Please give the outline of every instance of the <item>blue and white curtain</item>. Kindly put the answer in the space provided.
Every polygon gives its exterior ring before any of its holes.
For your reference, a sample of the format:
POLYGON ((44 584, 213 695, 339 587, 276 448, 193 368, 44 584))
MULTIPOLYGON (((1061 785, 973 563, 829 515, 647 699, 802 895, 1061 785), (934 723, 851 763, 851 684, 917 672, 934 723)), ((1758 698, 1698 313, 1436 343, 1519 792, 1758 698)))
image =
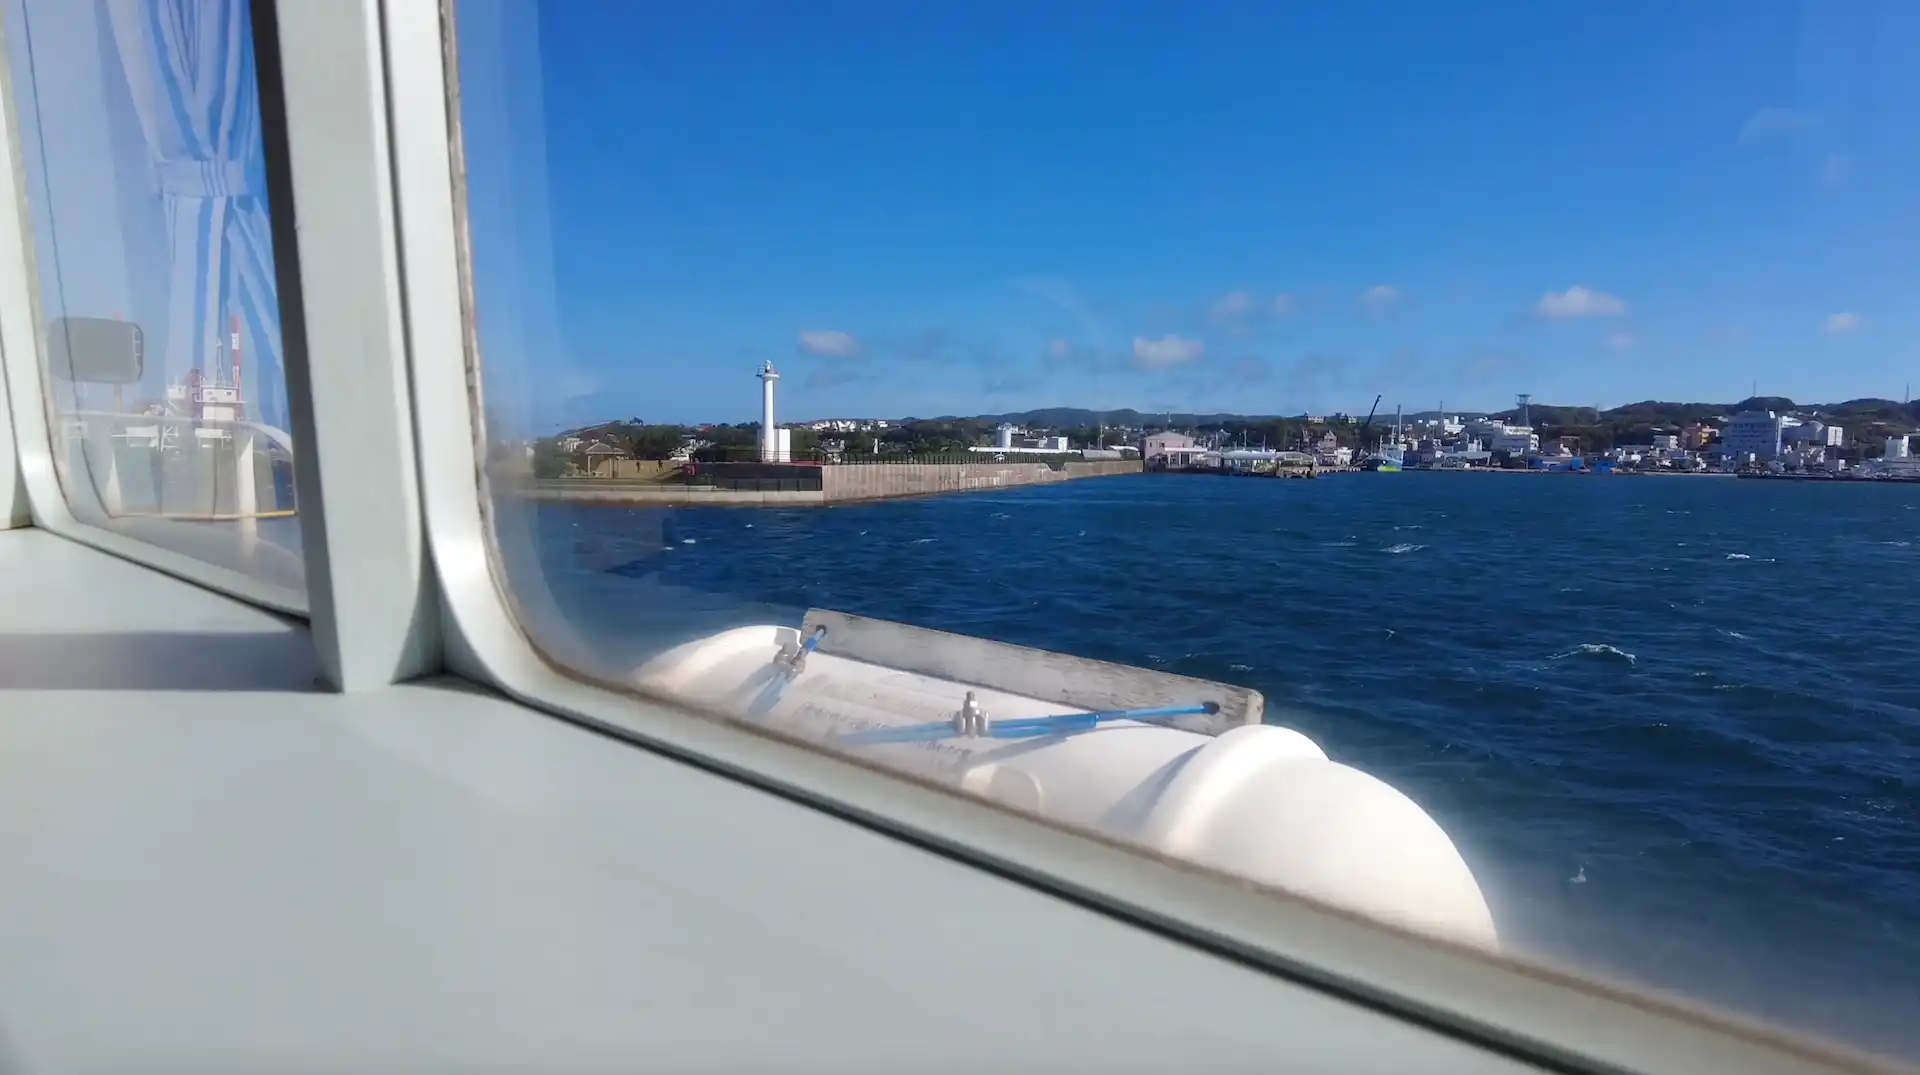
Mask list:
POLYGON ((264 158, 258 89, 247 0, 98 0, 150 155, 153 179, 167 217, 169 304, 162 365, 171 377, 193 368, 208 369, 237 315, 241 324, 243 381, 249 417, 286 429, 285 375, 264 178, 264 158))

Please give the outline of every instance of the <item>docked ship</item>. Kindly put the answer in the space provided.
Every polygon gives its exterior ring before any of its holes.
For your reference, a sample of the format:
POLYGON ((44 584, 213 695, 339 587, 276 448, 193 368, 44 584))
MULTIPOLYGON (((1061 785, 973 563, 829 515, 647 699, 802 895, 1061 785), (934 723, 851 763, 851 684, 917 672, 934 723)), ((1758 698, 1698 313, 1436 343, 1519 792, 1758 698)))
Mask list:
POLYGON ((1359 468, 1364 471, 1384 473, 1400 473, 1404 467, 1404 443, 1402 435, 1402 420, 1400 408, 1396 407, 1395 423, 1391 437, 1383 437, 1375 449, 1359 462, 1359 468))

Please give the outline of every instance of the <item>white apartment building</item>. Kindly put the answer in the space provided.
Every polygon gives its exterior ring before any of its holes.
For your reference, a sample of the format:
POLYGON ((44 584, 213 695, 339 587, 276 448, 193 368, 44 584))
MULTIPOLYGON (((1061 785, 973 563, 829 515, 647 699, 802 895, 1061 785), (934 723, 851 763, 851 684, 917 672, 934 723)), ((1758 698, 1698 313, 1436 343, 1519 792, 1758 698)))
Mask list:
POLYGON ((1478 418, 1461 424, 1462 433, 1469 439, 1484 443, 1489 451, 1503 451, 1513 455, 1530 455, 1540 450, 1539 437, 1532 427, 1524 425, 1512 425, 1489 418, 1478 418))
POLYGON ((1540 440, 1538 435, 1530 426, 1496 425, 1487 440, 1490 451, 1504 451, 1512 455, 1525 455, 1537 453, 1540 449, 1540 440))
POLYGON ((1818 447, 1841 447, 1845 445, 1845 431, 1843 427, 1830 425, 1816 420, 1803 423, 1796 427, 1789 425, 1783 434, 1783 442, 1818 447))
POLYGON ((1741 461, 1749 457, 1766 460, 1776 459, 1780 456, 1786 431, 1801 424, 1798 420, 1772 411, 1746 411, 1734 415, 1729 421, 1722 433, 1722 446, 1726 453, 1741 461))

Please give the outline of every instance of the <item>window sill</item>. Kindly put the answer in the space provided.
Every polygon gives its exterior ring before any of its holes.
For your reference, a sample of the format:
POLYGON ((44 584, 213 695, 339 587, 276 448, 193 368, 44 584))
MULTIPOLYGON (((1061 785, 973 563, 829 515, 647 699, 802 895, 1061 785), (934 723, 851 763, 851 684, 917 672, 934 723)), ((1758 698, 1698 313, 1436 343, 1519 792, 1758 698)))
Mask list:
POLYGON ((1521 1070, 1522 1064, 1173 941, 726 779, 613 741, 453 679, 349 695, 318 692, 304 626, 55 536, 30 529, 0 535, 0 857, 20 884, 0 887, 0 1070, 58 1071, 150 1067, 261 1071, 297 1062, 376 1070, 488 1065, 559 1071, 632 1066, 817 1070, 1270 1068, 1380 1072, 1521 1070))

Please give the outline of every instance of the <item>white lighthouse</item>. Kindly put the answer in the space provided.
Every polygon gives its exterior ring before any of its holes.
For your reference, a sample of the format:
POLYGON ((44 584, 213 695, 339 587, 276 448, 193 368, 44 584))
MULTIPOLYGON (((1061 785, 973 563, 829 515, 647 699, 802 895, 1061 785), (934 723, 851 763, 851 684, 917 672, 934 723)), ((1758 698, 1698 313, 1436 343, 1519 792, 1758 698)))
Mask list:
POLYGON ((788 456, 781 434, 775 423, 775 386, 780 376, 769 360, 757 375, 763 385, 762 414, 759 440, 761 460, 765 462, 786 462, 788 456))

